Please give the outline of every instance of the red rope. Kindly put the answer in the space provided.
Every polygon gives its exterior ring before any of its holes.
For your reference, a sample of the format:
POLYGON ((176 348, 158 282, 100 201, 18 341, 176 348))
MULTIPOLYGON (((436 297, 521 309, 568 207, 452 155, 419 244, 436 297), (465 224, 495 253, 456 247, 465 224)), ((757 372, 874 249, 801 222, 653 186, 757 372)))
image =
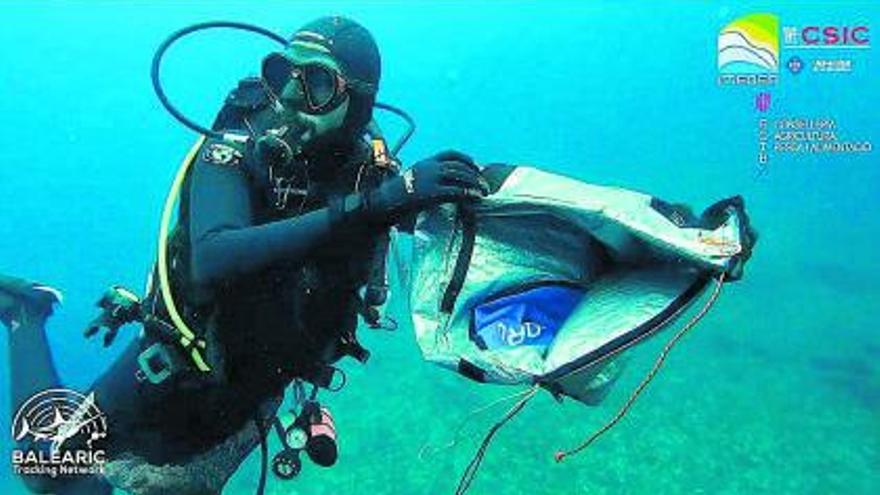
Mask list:
POLYGON ((554 458, 558 463, 568 456, 574 455, 585 449, 619 422, 628 412, 639 396, 660 370, 669 353, 682 337, 692 329, 707 313, 719 296, 725 277, 726 273, 722 271, 712 294, 702 309, 681 329, 668 341, 656 360, 652 368, 614 417, 577 446, 566 451, 561 449, 555 453, 554 458))

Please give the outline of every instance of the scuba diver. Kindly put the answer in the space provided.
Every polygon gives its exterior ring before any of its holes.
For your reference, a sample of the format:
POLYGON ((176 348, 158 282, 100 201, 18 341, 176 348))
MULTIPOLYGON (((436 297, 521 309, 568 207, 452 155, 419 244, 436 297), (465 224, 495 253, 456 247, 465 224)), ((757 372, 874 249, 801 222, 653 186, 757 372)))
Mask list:
MULTIPOLYGON (((97 440, 106 451, 103 473, 86 476, 22 475, 27 488, 37 493, 88 494, 110 493, 113 486, 135 494, 218 494, 243 459, 259 444, 264 455, 260 492, 265 484, 265 438, 288 386, 313 387, 297 423, 304 428, 333 423, 315 400, 317 389, 339 387, 341 372, 332 364, 343 357, 368 358, 355 335, 359 315, 372 325, 380 324, 376 309, 383 301, 384 264, 390 227, 406 227, 416 212, 441 204, 479 201, 489 189, 470 157, 447 151, 421 161, 401 172, 393 153, 386 149, 372 118, 380 79, 380 54, 371 34, 356 22, 340 17, 325 17, 307 24, 294 34, 284 50, 265 57, 260 77, 244 79, 228 97, 208 136, 197 142, 181 180, 177 225, 165 238, 144 299, 121 287, 112 287, 98 304, 104 310, 85 330, 87 337, 103 333, 104 345, 112 343, 122 324, 140 323, 140 334, 87 392, 106 418, 107 436, 97 440)), ((40 391, 61 387, 43 329, 61 293, 48 286, 4 275, 0 280, 0 320, 8 328, 13 410, 40 391)), ((298 459, 288 455, 272 465, 277 474, 299 472, 298 459)), ((335 451, 326 456, 309 446, 308 455, 319 465, 333 464, 335 451)), ((23 434, 17 448, 47 449, 23 434)))

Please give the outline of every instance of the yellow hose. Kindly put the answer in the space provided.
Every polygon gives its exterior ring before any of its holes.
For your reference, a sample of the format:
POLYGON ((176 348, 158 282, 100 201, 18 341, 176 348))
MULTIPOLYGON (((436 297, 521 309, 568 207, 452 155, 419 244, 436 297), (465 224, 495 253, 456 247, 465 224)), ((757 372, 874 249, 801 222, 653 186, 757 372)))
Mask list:
POLYGON ((199 370, 205 372, 212 371, 201 354, 200 349, 205 349, 205 342, 197 339, 195 334, 185 323, 178 310, 173 298, 169 281, 167 253, 168 234, 174 207, 189 169, 199 150, 206 140, 206 136, 200 136, 183 160, 170 189, 165 201, 161 219, 158 244, 158 269, 160 288, 164 304, 174 325, 180 333, 180 343, 184 349, 189 349, 191 358, 199 370))

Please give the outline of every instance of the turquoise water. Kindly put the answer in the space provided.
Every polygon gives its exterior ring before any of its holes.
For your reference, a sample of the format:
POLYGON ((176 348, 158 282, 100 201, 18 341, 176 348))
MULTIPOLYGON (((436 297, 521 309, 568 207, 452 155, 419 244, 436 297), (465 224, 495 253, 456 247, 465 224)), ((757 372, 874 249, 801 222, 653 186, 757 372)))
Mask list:
MULTIPOLYGON (((50 282, 66 291, 66 303, 50 323, 50 338, 60 371, 69 387, 86 388, 124 346, 106 350, 80 337, 80 329, 93 315, 93 301, 110 282, 140 288, 152 259, 161 202, 177 164, 195 137, 160 109, 147 77, 152 51, 166 34, 189 23, 213 19, 249 21, 287 34, 308 19, 328 13, 349 14, 370 28, 380 44, 385 67, 380 99, 405 107, 419 121, 419 131, 402 156, 410 162, 444 148, 462 149, 481 162, 529 163, 588 181, 641 190, 700 209, 723 197, 742 193, 761 238, 743 281, 726 287, 714 311, 672 354, 665 369, 619 426, 581 455, 556 466, 552 452, 577 443, 616 411, 650 365, 663 339, 654 340, 639 350, 628 372, 603 405, 594 409, 540 395, 497 438, 471 491, 478 494, 726 493, 879 493, 880 485, 880 338, 875 327, 878 315, 880 164, 876 151, 858 154, 773 155, 763 175, 757 175, 758 118, 833 117, 846 139, 879 141, 877 48, 820 52, 855 59, 852 74, 781 73, 773 88, 721 87, 716 83, 716 38, 720 28, 741 15, 765 11, 779 14, 781 25, 866 25, 880 33, 880 11, 873 2, 811 3, 805 7, 757 2, 647 2, 311 3, 5 2, 1 58, 3 131, 1 135, 0 271, 50 282), (772 93, 771 110, 761 115, 753 102, 759 90, 772 93)), ((422 361, 412 334, 405 327, 395 334, 362 332, 373 358, 367 366, 347 365, 349 384, 343 392, 328 396, 341 437, 341 460, 329 471, 307 464, 300 478, 287 484, 269 479, 270 494, 452 493, 481 436, 504 409, 478 417, 459 446, 422 462, 417 455, 423 444, 448 442, 466 413, 515 390, 475 384, 422 361)), ((244 34, 215 32, 186 41, 170 53, 164 71, 168 91, 186 112, 208 122, 237 77, 254 72, 270 44, 244 34)), ((235 475, 224 494, 254 493, 259 464, 256 452, 235 475)), ((1 493, 25 493, 4 460, 0 472, 1 493)), ((0 410, 9 411, 7 357, 0 358, 0 410)), ((0 443, 8 460, 10 416, 0 413, 0 443)), ((807 62, 824 54, 805 50, 797 53, 807 62)))

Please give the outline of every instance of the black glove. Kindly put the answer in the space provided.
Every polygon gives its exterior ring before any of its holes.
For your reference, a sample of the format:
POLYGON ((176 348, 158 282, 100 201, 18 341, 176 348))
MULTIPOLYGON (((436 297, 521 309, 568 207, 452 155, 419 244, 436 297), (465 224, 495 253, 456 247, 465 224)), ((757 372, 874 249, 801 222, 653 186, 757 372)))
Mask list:
POLYGON ((84 332, 86 339, 94 336, 102 327, 107 329, 104 339, 104 347, 110 346, 115 339, 121 326, 127 323, 140 320, 140 300, 134 293, 120 286, 114 286, 108 289, 96 305, 103 310, 96 318, 92 320, 84 332))
POLYGON ((335 206, 335 217, 350 220, 359 216, 373 222, 382 222, 395 223, 404 215, 444 203, 481 199, 489 193, 489 184, 480 174, 480 170, 467 155, 453 151, 447 151, 417 163, 400 175, 387 179, 376 188, 367 192, 348 196, 335 206))

